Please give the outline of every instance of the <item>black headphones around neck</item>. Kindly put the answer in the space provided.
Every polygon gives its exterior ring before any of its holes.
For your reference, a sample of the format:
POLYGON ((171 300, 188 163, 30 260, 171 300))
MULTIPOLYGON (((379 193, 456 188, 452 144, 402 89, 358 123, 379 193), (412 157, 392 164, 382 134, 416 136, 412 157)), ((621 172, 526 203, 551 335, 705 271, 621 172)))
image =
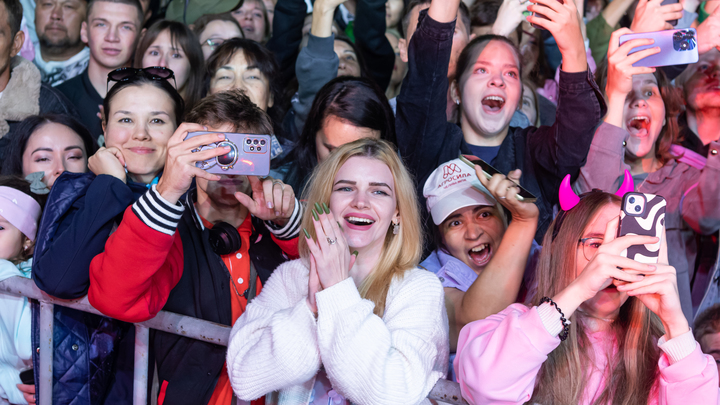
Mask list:
POLYGON ((213 251, 219 255, 226 255, 238 251, 242 246, 242 241, 237 228, 226 222, 220 222, 213 225, 213 227, 209 229, 209 241, 213 251))

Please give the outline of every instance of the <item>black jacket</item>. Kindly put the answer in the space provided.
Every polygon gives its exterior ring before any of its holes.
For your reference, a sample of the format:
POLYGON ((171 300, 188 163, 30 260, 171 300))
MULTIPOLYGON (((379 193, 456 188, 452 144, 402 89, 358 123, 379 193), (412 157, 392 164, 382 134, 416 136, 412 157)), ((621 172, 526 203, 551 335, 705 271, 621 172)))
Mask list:
MULTIPOLYGON (((181 279, 171 292, 163 310, 198 318, 228 326, 232 326, 231 289, 229 281, 230 274, 221 257, 214 252, 208 239, 209 231, 199 222, 194 206, 194 192, 189 192, 184 199, 185 210, 178 225, 177 232, 182 242, 184 267, 181 279)), ((164 404, 183 404, 192 405, 207 404, 212 395, 225 362, 227 347, 154 330, 151 333, 151 341, 161 386, 167 380, 164 404)), ((249 248, 250 258, 262 283, 266 282, 273 270, 288 258, 273 240, 262 220, 252 217, 253 232, 250 238, 251 244, 249 248)))
MULTIPOLYGON (((535 240, 540 243, 553 218, 553 207, 558 201, 559 186, 566 173, 576 178, 585 161, 595 130, 607 111, 602 94, 589 71, 578 73, 566 73, 561 71, 556 122, 550 127, 510 128, 492 165, 505 174, 517 168, 522 170, 521 184, 536 196, 540 214, 535 240)), ((426 208, 422 192, 426 179, 440 164, 458 157, 460 153, 471 154, 460 127, 446 121, 447 72, 455 23, 438 23, 428 16, 424 9, 420 14, 418 26, 410 42, 408 72, 397 100, 396 130, 399 150, 408 167, 415 176, 417 190, 422 206, 426 208)), ((427 226, 433 226, 426 209, 424 215, 427 226)))

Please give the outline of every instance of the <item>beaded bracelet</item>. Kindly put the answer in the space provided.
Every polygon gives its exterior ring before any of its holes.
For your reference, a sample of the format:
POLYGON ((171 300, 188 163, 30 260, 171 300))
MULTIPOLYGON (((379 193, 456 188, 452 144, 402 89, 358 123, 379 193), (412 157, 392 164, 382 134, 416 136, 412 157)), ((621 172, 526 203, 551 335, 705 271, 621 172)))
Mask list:
POLYGON ((540 305, 547 302, 554 306, 560 314, 560 319, 563 325, 563 330, 558 336, 561 341, 567 340, 569 333, 570 322, 566 319, 564 314, 557 304, 551 298, 547 297, 543 297, 540 302, 540 305))

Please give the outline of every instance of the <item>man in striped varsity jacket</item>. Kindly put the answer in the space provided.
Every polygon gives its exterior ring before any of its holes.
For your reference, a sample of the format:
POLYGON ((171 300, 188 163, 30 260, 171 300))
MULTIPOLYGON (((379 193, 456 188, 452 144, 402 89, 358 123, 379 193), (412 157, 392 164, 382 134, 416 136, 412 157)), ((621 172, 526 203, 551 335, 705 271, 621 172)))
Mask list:
MULTIPOLYGON (((231 326, 244 311, 248 301, 257 294, 274 269, 283 262, 297 257, 297 239, 303 208, 294 195, 292 188, 277 180, 243 176, 216 176, 197 168, 194 162, 224 153, 218 148, 207 153, 191 151, 225 136, 222 132, 239 132, 249 134, 272 134, 272 125, 268 116, 239 91, 211 95, 201 101, 186 118, 196 124, 183 123, 168 142, 168 156, 161 180, 124 213, 124 217, 116 232, 108 239, 105 252, 95 257, 90 268, 91 286, 88 294, 91 304, 108 316, 131 322, 147 320, 164 310, 231 326), (192 131, 218 131, 214 133, 185 139, 192 131)), ((151 343, 160 381, 158 404, 230 404, 233 396, 224 365, 226 347, 153 330, 151 343)))

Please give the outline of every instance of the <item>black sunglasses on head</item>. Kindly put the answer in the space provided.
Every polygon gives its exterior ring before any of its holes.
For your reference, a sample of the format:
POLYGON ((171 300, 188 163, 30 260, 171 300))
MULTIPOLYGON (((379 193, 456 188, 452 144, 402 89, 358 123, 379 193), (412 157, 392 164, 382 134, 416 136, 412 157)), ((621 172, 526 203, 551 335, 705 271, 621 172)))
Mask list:
POLYGON ((152 80, 168 80, 172 78, 174 83, 174 87, 176 87, 174 72, 170 69, 163 67, 133 68, 126 67, 124 68, 119 68, 108 73, 106 91, 109 91, 109 84, 111 81, 122 82, 131 80, 139 76, 143 76, 152 80))

